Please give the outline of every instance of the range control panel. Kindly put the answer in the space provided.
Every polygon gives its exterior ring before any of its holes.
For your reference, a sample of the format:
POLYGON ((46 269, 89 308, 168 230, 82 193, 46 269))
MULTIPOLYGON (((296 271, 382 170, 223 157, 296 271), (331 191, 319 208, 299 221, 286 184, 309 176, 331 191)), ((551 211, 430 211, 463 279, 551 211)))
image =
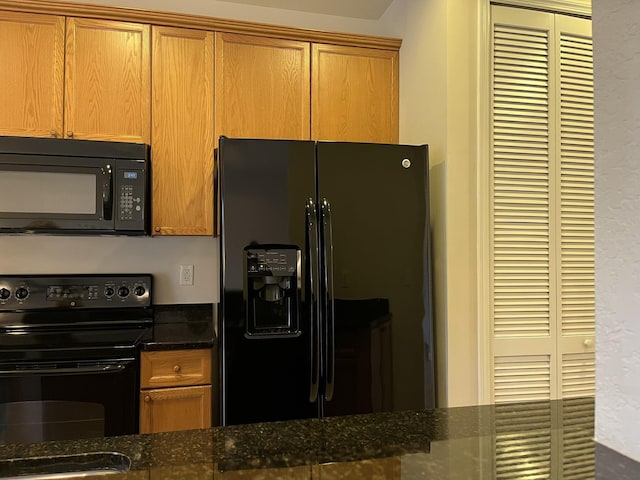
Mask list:
POLYGON ((113 275, 17 275, 0 276, 0 311, 20 310, 86 308, 110 308, 147 307, 151 305, 152 276, 148 274, 115 274, 113 275))

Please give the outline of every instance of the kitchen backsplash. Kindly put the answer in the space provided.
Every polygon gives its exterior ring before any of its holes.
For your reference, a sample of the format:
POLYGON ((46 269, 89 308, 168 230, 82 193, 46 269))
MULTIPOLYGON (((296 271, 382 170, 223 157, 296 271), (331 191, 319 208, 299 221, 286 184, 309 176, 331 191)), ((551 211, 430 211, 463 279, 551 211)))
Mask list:
POLYGON ((0 257, 0 274, 54 274, 77 273, 151 273, 154 277, 154 303, 161 304, 192 303, 210 303, 218 301, 219 259, 219 238, 207 237, 150 237, 84 236, 20 235, 1 235, 0 248, 4 253, 0 257), (180 285, 180 265, 193 265, 193 285, 186 286, 180 285))

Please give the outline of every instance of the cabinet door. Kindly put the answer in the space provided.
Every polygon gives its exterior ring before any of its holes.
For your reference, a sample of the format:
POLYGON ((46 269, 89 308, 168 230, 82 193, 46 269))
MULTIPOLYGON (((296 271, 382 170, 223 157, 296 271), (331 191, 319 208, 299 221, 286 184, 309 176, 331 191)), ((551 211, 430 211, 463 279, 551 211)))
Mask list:
POLYGON ((312 58, 312 139, 317 140, 348 141, 383 143, 397 143, 399 135, 398 118, 398 52, 386 50, 319 44, 314 44, 312 58))
POLYGON ((207 428, 211 426, 211 385, 204 386, 180 387, 146 390, 141 392, 140 405, 140 433, 154 433, 192 429, 207 428))
POLYGON ((188 350, 144 351, 141 355, 141 376, 140 380, 141 388, 155 388, 173 386, 190 386, 211 383, 211 365, 212 353, 211 349, 190 349, 188 350))
POLYGON ((359 480, 392 480, 401 478, 401 465, 399 457, 390 457, 388 458, 380 458, 350 462, 339 462, 323 464, 319 465, 313 476, 313 480, 338 480, 342 479, 359 480))
POLYGON ((150 136, 150 49, 149 26, 141 24, 78 18, 68 18, 66 39, 65 90, 65 136, 74 138, 148 143, 150 136))
POLYGON ((305 42, 223 33, 216 33, 216 136, 286 139, 310 139, 310 44, 305 42))
POLYGON ((153 27, 153 71, 152 104, 153 114, 152 137, 152 167, 153 175, 152 234, 157 235, 213 235, 213 191, 214 117, 213 113, 214 75, 213 67, 214 41, 213 32, 163 27, 153 27))
POLYGON ((63 113, 64 31, 64 17, 46 15, 6 12, 1 12, 0 17, 0 106, 0 135, 34 136, 41 137, 58 136, 62 135, 63 113))

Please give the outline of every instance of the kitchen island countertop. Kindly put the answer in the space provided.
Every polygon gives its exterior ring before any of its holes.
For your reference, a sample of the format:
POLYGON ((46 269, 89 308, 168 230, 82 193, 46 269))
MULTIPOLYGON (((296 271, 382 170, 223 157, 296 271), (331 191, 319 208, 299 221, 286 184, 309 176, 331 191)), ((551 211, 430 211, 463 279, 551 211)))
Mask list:
POLYGON ((502 478, 557 478, 585 479, 602 478, 630 479, 640 477, 639 464, 593 442, 594 399, 571 400, 386 413, 233 426, 178 432, 20 445, 3 445, 0 449, 0 478, 10 472, 6 459, 94 452, 116 451, 127 455, 133 461, 129 473, 109 475, 110 480, 148 478, 156 480, 181 479, 321 479, 363 479, 378 478, 411 479, 432 478, 447 479, 502 478))

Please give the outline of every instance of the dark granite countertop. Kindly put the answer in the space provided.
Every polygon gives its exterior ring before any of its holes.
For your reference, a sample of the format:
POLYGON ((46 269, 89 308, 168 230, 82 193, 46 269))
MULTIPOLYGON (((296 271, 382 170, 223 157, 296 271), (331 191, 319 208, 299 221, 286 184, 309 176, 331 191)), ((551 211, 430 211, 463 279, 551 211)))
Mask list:
POLYGON ((152 338, 143 342, 141 346, 142 350, 168 350, 205 348, 212 347, 215 340, 213 325, 213 304, 179 304, 177 305, 154 305, 154 324, 152 338))
POLYGON ((267 423, 148 435, 137 435, 78 441, 54 442, 26 445, 4 445, 0 450, 0 478, 7 463, 1 460, 26 457, 112 451, 124 453, 133 460, 129 473, 109 475, 110 480, 150 478, 155 480, 228 478, 293 479, 368 479, 372 478, 417 479, 427 478, 446 479, 507 478, 636 479, 640 477, 640 465, 594 442, 594 399, 561 401, 385 413, 284 422, 267 423))

